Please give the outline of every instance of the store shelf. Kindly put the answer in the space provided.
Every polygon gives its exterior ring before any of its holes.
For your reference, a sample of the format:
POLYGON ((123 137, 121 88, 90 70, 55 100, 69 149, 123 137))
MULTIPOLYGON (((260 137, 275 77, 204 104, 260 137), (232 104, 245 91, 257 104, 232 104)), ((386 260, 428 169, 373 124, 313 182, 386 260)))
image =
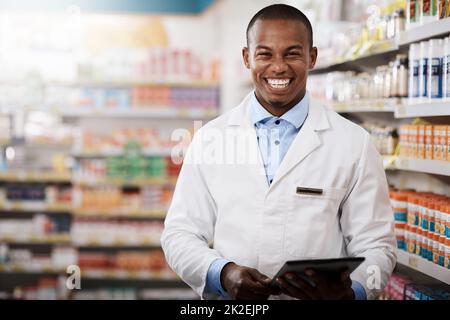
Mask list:
POLYGON ((397 250, 397 262, 408 267, 425 274, 445 283, 450 285, 450 270, 443 267, 414 254, 412 254, 402 250, 397 250))
MULTIPOLYGON (((110 270, 93 269, 89 270, 82 269, 81 274, 82 280, 143 280, 150 281, 154 280, 175 281, 181 281, 181 279, 171 272, 145 271, 110 270)), ((66 274, 66 270, 52 267, 36 268, 27 266, 9 265, 0 265, 0 273, 11 274, 51 274, 55 275, 62 274, 66 274)))
POLYGON ((20 238, 16 236, 10 235, 4 235, 0 236, 0 242, 3 242, 13 244, 71 244, 71 238, 69 234, 54 234, 56 235, 51 235, 43 237, 26 237, 20 238))
POLYGON ((70 117, 109 118, 133 118, 156 119, 208 119, 216 117, 219 115, 218 109, 214 108, 207 109, 195 108, 156 107, 153 106, 149 107, 143 107, 128 109, 102 109, 88 108, 54 107, 46 108, 42 111, 46 111, 65 117, 70 117))
POLYGON ((426 117, 441 116, 450 116, 450 101, 447 102, 432 102, 409 104, 407 103, 396 105, 395 110, 395 117, 398 118, 426 117))
POLYGON ((0 273, 12 273, 33 274, 58 274, 65 273, 66 270, 58 268, 52 267, 54 266, 42 267, 35 267, 27 265, 0 265, 0 273))
POLYGON ((156 178, 140 179, 114 179, 74 179, 73 184, 83 187, 108 186, 126 186, 133 187, 154 186, 175 186, 176 182, 176 179, 160 179, 156 178))
POLYGON ((393 168, 397 169, 418 172, 427 173, 439 175, 450 176, 450 161, 428 160, 415 159, 402 157, 398 157, 395 161, 393 168))
POLYGON ((15 172, 0 172, 0 182, 49 182, 70 183, 71 181, 71 174, 64 174, 41 172, 34 172, 19 171, 15 172))
POLYGON ((194 88, 198 87, 202 88, 218 88, 220 84, 218 82, 210 81, 193 80, 185 81, 118 81, 84 80, 77 81, 49 81, 44 84, 55 86, 85 87, 115 88, 138 87, 152 87, 156 86, 177 87, 194 88))
POLYGON ((378 65, 390 60, 397 53, 399 48, 395 41, 385 41, 373 44, 371 49, 364 50, 363 48, 364 53, 355 56, 351 58, 342 57, 333 62, 328 63, 319 65, 314 69, 309 72, 312 74, 318 74, 325 73, 337 70, 359 70, 361 66, 369 64, 374 65, 378 65))
POLYGON ((165 218, 167 210, 147 210, 143 209, 139 210, 133 209, 135 210, 112 210, 90 209, 77 209, 73 211, 74 216, 83 217, 90 217, 113 218, 150 218, 161 219, 165 218))
POLYGON ((398 45, 406 45, 412 43, 437 37, 441 37, 445 35, 450 33, 450 18, 444 19, 429 23, 406 31, 400 34, 398 45))
POLYGON ((54 205, 52 206, 36 204, 24 203, 0 203, 0 211, 17 212, 34 212, 57 213, 67 213, 72 211, 72 205, 54 205))
MULTIPOLYGON (((94 158, 113 157, 125 155, 122 150, 115 150, 103 151, 99 150, 97 151, 80 151, 82 152, 74 151, 71 154, 72 156, 78 158, 94 158)), ((171 156, 172 151, 170 148, 150 148, 142 150, 141 154, 145 156, 162 156, 160 157, 171 156)))
POLYGON ((379 99, 375 100, 363 100, 351 102, 322 102, 329 106, 339 113, 346 113, 369 112, 394 112, 395 106, 400 102, 396 99, 379 99))
POLYGON ((93 239, 86 239, 82 241, 80 240, 72 242, 73 246, 80 248, 112 248, 161 248, 161 243, 154 240, 150 240, 138 243, 133 242, 129 242, 128 240, 115 239, 111 242, 107 242, 99 236, 99 238, 93 239))
POLYGON ((178 281, 182 281, 171 272, 144 271, 111 270, 82 270, 81 275, 82 279, 98 279, 121 280, 155 280, 178 281))
POLYGON ((334 62, 321 65, 318 65, 315 69, 311 71, 311 74, 316 74, 329 72, 335 70, 359 69, 354 66, 361 66, 370 64, 373 66, 377 64, 384 64, 398 52, 401 47, 417 42, 433 38, 442 37, 450 33, 450 18, 440 20, 426 24, 401 33, 397 40, 385 41, 373 44, 371 50, 364 50, 363 54, 350 59, 341 58, 334 62))

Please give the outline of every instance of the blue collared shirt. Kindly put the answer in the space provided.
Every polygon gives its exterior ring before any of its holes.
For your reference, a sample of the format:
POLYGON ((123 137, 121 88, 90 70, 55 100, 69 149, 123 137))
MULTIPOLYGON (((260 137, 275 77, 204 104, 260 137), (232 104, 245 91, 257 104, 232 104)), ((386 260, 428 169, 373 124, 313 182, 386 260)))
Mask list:
MULTIPOLYGON (((304 98, 296 105, 280 117, 273 116, 261 105, 253 93, 250 105, 250 119, 254 125, 256 132, 259 147, 265 169, 268 184, 270 185, 280 164, 307 117, 309 108, 309 94, 307 91, 304 98)), ((229 298, 221 284, 220 277, 223 267, 231 261, 219 258, 213 261, 208 270, 206 282, 206 289, 224 298, 229 298)), ((355 300, 366 300, 366 294, 362 285, 356 281, 352 281, 352 288, 355 294, 355 300)))

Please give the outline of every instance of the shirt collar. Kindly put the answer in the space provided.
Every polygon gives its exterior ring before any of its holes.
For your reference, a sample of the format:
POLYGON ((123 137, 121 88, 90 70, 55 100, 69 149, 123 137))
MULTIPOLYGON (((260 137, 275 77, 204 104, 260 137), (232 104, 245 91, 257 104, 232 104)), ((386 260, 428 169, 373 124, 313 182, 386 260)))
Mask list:
MULTIPOLYGON (((294 125, 297 129, 302 126, 308 114, 309 104, 309 95, 308 90, 303 98, 300 102, 299 102, 292 108, 279 118, 285 120, 294 125)), ((253 124, 256 124, 265 120, 269 118, 277 118, 267 111, 259 102, 256 97, 254 91, 251 98, 251 109, 250 116, 253 124)))

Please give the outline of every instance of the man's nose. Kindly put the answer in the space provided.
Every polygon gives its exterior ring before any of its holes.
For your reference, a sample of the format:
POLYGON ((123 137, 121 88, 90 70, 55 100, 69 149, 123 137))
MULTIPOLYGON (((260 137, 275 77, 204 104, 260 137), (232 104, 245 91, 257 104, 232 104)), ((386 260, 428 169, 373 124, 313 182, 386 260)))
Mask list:
POLYGON ((272 71, 278 74, 287 71, 288 67, 283 57, 275 57, 273 62, 271 66, 272 71))

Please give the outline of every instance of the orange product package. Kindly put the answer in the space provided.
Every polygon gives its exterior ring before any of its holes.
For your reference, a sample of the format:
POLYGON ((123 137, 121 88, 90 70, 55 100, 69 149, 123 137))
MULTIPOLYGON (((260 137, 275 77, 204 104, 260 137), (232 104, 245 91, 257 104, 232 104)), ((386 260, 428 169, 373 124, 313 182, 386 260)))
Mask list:
POLYGON ((440 125, 436 125, 434 126, 433 127, 433 159, 436 160, 442 160, 441 153, 440 143, 441 127, 440 125))
POLYGON ((433 133, 434 133, 432 125, 426 125, 425 128, 425 159, 432 160, 433 158, 433 148, 434 138, 433 133))
POLYGON ((425 159, 425 125, 420 125, 418 126, 417 143, 417 158, 420 159, 425 159))

